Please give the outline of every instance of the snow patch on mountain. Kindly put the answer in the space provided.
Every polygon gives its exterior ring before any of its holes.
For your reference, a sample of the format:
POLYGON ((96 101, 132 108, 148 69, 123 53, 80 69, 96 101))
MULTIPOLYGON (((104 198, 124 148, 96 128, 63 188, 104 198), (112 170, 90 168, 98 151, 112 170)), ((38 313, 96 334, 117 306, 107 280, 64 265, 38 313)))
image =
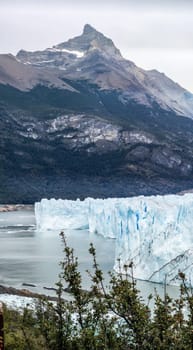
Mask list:
POLYGON ((75 55, 76 56, 78 57, 76 58, 80 58, 84 56, 85 52, 76 50, 70 50, 63 48, 62 49, 55 47, 48 49, 48 51, 55 52, 62 52, 75 55))

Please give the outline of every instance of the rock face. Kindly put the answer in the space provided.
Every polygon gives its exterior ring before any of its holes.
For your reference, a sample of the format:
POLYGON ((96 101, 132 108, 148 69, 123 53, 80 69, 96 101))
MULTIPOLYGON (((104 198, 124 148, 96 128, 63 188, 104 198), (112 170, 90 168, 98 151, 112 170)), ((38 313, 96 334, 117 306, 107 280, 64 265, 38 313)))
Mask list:
MULTIPOLYGON (((12 202, 13 192, 15 202, 19 200, 18 193, 22 191, 25 202, 40 199, 49 188, 38 187, 40 183, 53 183, 49 190, 50 196, 56 196, 55 178, 65 179, 65 183, 62 187, 62 196, 66 197, 67 191, 66 181, 73 186, 69 196, 73 198, 83 193, 73 192, 74 184, 80 181, 79 186, 86 182, 88 191, 85 195, 118 195, 103 185, 107 179, 113 183, 119 184, 130 179, 133 185, 139 177, 143 183, 156 183, 153 191, 151 185, 147 193, 160 193, 163 181, 169 191, 183 190, 191 186, 191 179, 193 163, 193 95, 156 70, 148 71, 139 68, 132 62, 124 59, 111 40, 87 24, 81 35, 43 51, 29 52, 22 50, 15 57, 11 55, 0 55, 0 181, 5 184, 0 190, 0 202, 12 202), (103 184, 99 192, 97 188, 99 182, 103 184), (95 187, 96 194, 90 189, 95 187), (31 198, 28 193, 33 193, 31 198)), ((140 194, 140 187, 136 184, 136 189, 132 188, 132 194, 140 194)), ((128 195, 127 189, 121 196, 128 195)))

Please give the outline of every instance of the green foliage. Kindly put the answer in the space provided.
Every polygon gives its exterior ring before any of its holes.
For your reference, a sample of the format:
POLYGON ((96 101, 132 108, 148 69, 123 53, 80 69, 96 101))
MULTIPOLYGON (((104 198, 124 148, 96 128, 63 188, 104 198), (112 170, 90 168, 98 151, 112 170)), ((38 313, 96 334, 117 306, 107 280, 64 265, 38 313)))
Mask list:
POLYGON ((98 350, 188 350, 193 349, 193 292, 187 287, 184 274, 180 274, 182 281, 179 299, 173 300, 166 294, 163 300, 156 294, 154 308, 150 310, 149 306, 144 304, 137 289, 133 274, 133 266, 132 261, 125 269, 125 274, 110 273, 110 283, 105 287, 103 274, 97 262, 95 249, 91 243, 89 251, 93 259, 93 270, 89 273, 92 284, 88 292, 82 289, 82 278, 78 268, 78 260, 74 255, 73 249, 69 248, 62 232, 61 237, 64 244, 64 259, 61 263, 61 271, 57 285, 57 303, 50 302, 46 299, 39 299, 34 310, 24 309, 22 314, 17 311, 5 309, 5 322, 6 350, 98 350), (63 298, 64 287, 67 283, 70 294, 70 300, 66 302, 63 298))
POLYGON ((4 326, 5 340, 5 350, 40 350, 45 349, 45 343, 44 338, 36 324, 36 320, 32 311, 27 308, 24 309, 22 313, 18 311, 13 309, 9 309, 4 305, 4 318, 5 322, 4 326))

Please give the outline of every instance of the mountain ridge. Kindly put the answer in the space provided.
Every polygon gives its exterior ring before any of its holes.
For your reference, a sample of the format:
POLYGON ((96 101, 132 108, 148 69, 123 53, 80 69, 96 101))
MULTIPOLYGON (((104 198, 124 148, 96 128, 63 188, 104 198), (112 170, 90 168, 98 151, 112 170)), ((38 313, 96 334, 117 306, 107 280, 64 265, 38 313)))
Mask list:
POLYGON ((123 91, 123 97, 125 101, 135 98, 143 105, 151 105, 151 99, 156 101, 166 110, 174 110, 177 114, 193 118, 193 95, 178 84, 174 82, 164 74, 154 70, 146 70, 139 68, 131 61, 124 59, 119 51, 115 46, 112 40, 106 37, 91 26, 86 24, 81 35, 42 51, 34 52, 21 51, 16 55, 17 59, 26 64, 31 64, 38 67, 56 68, 62 71, 61 76, 70 79, 84 79, 97 84, 101 89, 114 89, 123 91))
MULTIPOLYGON (((22 50, 16 56, 0 55, 0 178, 5 185, 0 192, 0 198, 3 203, 16 190, 15 201, 20 197, 20 192, 25 193, 24 198, 39 199, 47 192, 53 196, 58 195, 58 189, 55 178, 63 179, 71 189, 71 199, 79 195, 83 197, 83 187, 86 195, 101 195, 104 190, 105 196, 128 195, 128 183, 132 195, 164 193, 189 189, 193 172, 193 95, 163 74, 155 70, 146 71, 138 67, 132 62, 123 58, 111 40, 88 24, 86 24, 81 35, 42 51, 29 52, 22 50), (32 194, 27 193, 25 186, 29 186, 32 194), (13 180, 14 188, 10 187, 11 179, 13 180), (49 186, 45 185, 48 178, 49 186), (139 186, 140 180, 143 185, 139 186), (87 186, 82 185, 86 182, 87 186)), ((60 183, 62 197, 69 196, 68 189, 60 183)))

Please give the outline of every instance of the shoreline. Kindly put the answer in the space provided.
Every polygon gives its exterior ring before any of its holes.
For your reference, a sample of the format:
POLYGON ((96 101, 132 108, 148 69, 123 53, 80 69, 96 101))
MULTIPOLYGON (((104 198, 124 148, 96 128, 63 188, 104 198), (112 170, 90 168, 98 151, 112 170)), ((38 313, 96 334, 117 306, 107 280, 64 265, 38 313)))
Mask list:
POLYGON ((10 212, 24 210, 33 210, 33 204, 30 205, 26 204, 28 205, 22 204, 0 204, 0 213, 3 212, 10 212))
MULTIPOLYGON (((5 294, 9 295, 22 297, 33 298, 40 299, 38 298, 46 299, 52 301, 57 301, 57 297, 51 296, 44 294, 33 292, 27 289, 23 288, 24 289, 18 289, 13 287, 3 286, 5 285, 0 285, 0 300, 1 298, 1 294, 5 294)), ((54 290, 54 288, 51 289, 54 290)))

